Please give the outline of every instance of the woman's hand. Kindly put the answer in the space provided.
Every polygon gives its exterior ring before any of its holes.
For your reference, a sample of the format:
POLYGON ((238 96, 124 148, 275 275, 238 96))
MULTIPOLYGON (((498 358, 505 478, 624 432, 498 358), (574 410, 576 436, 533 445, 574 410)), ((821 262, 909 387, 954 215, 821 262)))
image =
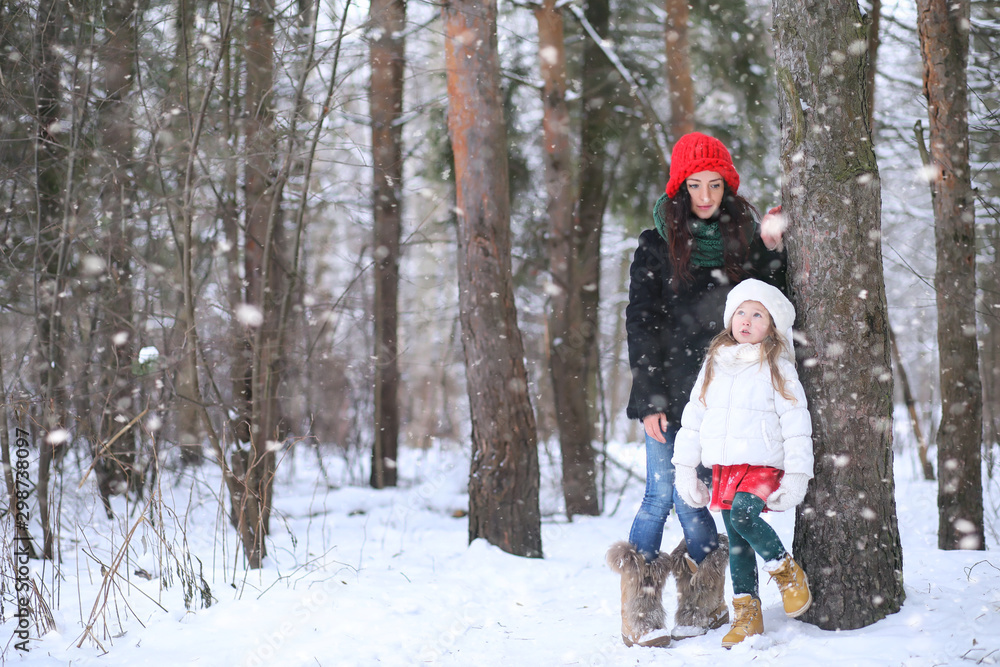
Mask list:
POLYGON ((668 423, 665 413, 654 413, 656 414, 647 415, 642 421, 647 435, 660 443, 667 443, 663 434, 666 430, 668 423))
POLYGON ((765 245, 770 250, 780 252, 783 248, 783 234, 787 226, 787 224, 781 211, 781 206, 777 206, 769 210, 761 222, 761 238, 765 245))

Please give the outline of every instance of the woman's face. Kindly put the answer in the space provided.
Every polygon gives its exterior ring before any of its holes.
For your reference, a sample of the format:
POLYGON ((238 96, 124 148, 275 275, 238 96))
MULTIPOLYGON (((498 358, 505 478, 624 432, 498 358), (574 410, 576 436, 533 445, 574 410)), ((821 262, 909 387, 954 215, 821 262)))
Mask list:
POLYGON ((712 218, 718 210, 722 202, 724 191, 724 181, 720 173, 712 171, 702 171, 690 175, 684 182, 691 199, 692 212, 699 218, 705 220, 712 218))

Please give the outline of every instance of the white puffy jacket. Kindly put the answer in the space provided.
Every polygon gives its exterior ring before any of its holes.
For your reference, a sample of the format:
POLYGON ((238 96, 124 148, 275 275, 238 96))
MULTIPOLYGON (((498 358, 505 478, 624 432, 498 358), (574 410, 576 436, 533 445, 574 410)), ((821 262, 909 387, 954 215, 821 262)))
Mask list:
POLYGON ((708 388, 703 405, 699 397, 703 386, 705 369, 703 365, 682 416, 680 429, 676 437, 672 460, 675 465, 695 466, 700 463, 706 466, 747 464, 774 467, 790 473, 801 473, 813 477, 813 454, 811 421, 804 392, 793 363, 782 357, 778 361, 788 391, 796 400, 789 401, 773 388, 769 367, 760 363, 759 345, 740 344, 721 348, 717 351, 712 382, 708 388))

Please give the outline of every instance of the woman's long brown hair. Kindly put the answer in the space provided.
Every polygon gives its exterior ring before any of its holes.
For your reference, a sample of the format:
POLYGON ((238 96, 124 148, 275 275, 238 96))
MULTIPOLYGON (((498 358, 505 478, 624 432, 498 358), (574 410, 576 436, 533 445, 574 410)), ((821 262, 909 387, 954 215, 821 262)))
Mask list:
MULTIPOLYGON (((795 402, 795 397, 785 388, 785 380, 778 365, 778 361, 781 355, 786 348, 786 344, 777 331, 772 318, 769 317, 769 327, 767 335, 760 345, 760 365, 767 363, 769 367, 772 385, 777 392, 787 400, 795 402)), ((699 398, 703 405, 707 405, 705 401, 706 391, 714 376, 714 366, 716 354, 720 348, 739 344, 732 334, 731 326, 713 338, 706 354, 704 379, 699 398)))
MULTIPOLYGON (((728 278, 735 283, 747 275, 744 265, 760 213, 743 197, 733 193, 726 183, 719 213, 719 219, 723 240, 723 268, 728 278)), ((679 292, 681 282, 688 284, 693 280, 690 261, 692 252, 693 238, 688 221, 691 214, 691 199, 685 183, 672 199, 663 199, 654 213, 662 218, 669 237, 669 257, 672 267, 671 286, 675 293, 679 292)))

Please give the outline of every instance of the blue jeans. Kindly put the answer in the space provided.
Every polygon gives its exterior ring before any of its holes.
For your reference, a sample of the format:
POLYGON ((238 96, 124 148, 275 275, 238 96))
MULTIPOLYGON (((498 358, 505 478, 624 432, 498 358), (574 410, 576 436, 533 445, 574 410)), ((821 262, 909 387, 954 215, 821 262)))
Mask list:
MULTIPOLYGON (((678 426, 670 422, 664 434, 666 443, 659 442, 646 434, 646 447, 647 478, 644 498, 632 525, 628 541, 649 561, 655 559, 660 550, 664 526, 672 507, 676 508, 677 515, 686 541, 689 555, 696 563, 700 563, 709 553, 718 547, 718 535, 715 522, 707 507, 693 508, 686 504, 674 488, 675 469, 671 461, 678 426)), ((699 465, 698 470, 699 478, 711 488, 711 471, 699 465)))

